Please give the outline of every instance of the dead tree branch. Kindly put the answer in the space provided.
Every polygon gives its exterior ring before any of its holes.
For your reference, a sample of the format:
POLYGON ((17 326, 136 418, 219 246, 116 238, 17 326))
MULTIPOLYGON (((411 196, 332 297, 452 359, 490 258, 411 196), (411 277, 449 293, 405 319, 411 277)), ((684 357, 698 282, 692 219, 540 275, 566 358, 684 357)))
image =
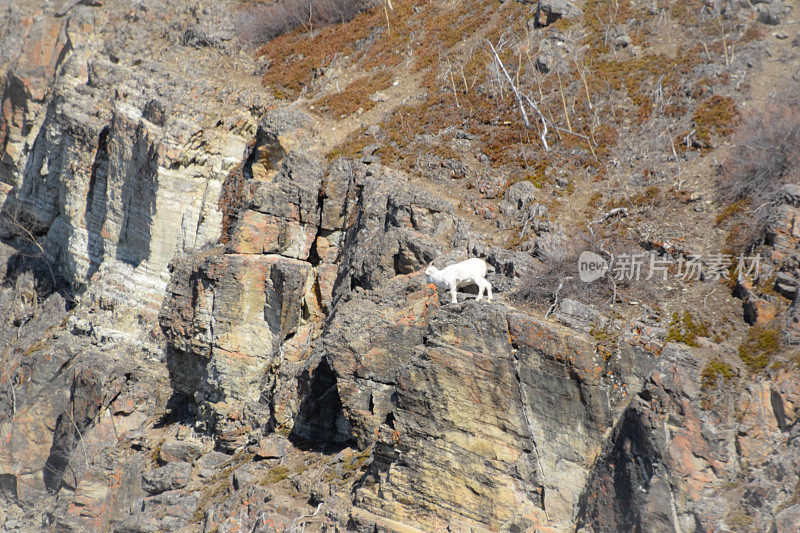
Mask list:
POLYGON ((11 377, 10 381, 10 385, 12 396, 12 419, 16 413, 16 402, 17 404, 15 389, 16 371, 11 377))
POLYGON ((628 212, 628 208, 619 207, 609 210, 608 212, 604 213, 601 220, 606 220, 614 216, 619 215, 623 217, 627 216, 628 212))
POLYGON ((546 136, 548 130, 546 121, 537 104, 531 98, 520 91, 509 74, 498 53, 494 45, 488 39, 487 41, 493 53, 498 70, 502 72, 506 80, 510 86, 515 96, 526 128, 531 128, 531 124, 529 120, 528 115, 525 109, 525 101, 538 114, 543 128, 540 135, 545 151, 549 151, 549 147, 547 143, 546 136))
POLYGON ((572 279, 572 276, 568 276, 563 278, 562 278, 554 294, 554 299, 552 304, 545 315, 545 319, 555 310, 558 304, 560 292, 564 285, 565 281, 568 281, 572 279))

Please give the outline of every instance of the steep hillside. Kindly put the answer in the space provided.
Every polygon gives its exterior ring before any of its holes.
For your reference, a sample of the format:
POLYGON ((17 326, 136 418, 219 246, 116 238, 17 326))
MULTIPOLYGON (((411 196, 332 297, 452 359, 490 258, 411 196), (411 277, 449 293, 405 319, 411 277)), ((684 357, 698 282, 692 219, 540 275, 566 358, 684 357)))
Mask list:
POLYGON ((0 0, 0 231, 0 531, 465 531, 795 531, 800 525, 800 147, 800 7, 796 2, 608 1, 293 0, 247 1, 0 0), (431 262, 440 267, 470 256, 485 259, 496 299, 476 301, 474 287, 464 288, 455 304, 421 273, 431 262))

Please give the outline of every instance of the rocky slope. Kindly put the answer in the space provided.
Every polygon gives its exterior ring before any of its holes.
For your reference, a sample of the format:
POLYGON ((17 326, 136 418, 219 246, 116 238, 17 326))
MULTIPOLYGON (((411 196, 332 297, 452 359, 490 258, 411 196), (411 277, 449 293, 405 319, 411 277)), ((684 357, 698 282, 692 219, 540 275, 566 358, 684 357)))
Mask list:
MULTIPOLYGON (((589 15, 611 5, 543 2, 544 16, 532 4, 480 2, 471 7, 397 1, 386 21, 402 16, 440 38, 455 61, 478 37, 447 34, 438 17, 453 12, 488 37, 513 14, 536 46, 540 101, 563 104, 565 123, 551 122, 552 153, 533 152, 531 135, 520 157, 542 157, 546 167, 515 167, 505 149, 520 141, 503 130, 520 119, 514 105, 452 127, 441 117, 488 100, 513 98, 507 88, 493 94, 499 78, 468 84, 469 59, 462 65, 463 93, 451 74, 438 101, 421 50, 401 61, 382 50, 383 8, 364 13, 343 52, 315 71, 294 102, 279 99, 309 51, 296 41, 285 57, 243 50, 237 35, 244 7, 240 2, 87 0, 0 2, 0 153, 0 530, 117 531, 432 530, 595 531, 795 530, 800 525, 799 372, 800 189, 781 182, 762 207, 757 249, 772 277, 740 276, 729 283, 706 279, 671 287, 620 284, 603 297, 560 274, 543 302, 520 297, 570 250, 572 239, 588 229, 592 247, 628 246, 683 258, 719 249, 749 213, 715 201, 714 166, 734 151, 722 121, 702 122, 709 83, 740 107, 765 104, 764 84, 791 86, 800 57, 796 4, 726 2, 718 18, 723 38, 707 43, 703 61, 651 88, 660 114, 634 89, 623 98, 611 72, 605 90, 577 66, 591 60, 599 78, 606 58, 662 75, 648 53, 667 48, 664 33, 636 33, 663 23, 667 10, 645 5, 600 29, 589 15), (458 305, 424 282, 423 267, 475 256, 487 259, 498 298, 492 303, 461 292, 458 305), (562 84, 571 56, 576 69, 571 101, 575 131, 583 131, 584 90, 595 119, 617 120, 610 144, 569 145, 572 128, 562 84), (391 67, 395 82, 372 90, 352 109, 334 99, 357 85, 370 53, 391 67), (605 31, 605 56, 583 47, 573 24, 595 33, 605 31), (695 106, 669 116, 666 92, 674 105, 695 106), (678 151, 669 133, 687 127, 678 151), (413 116, 427 117, 426 130, 414 130, 413 116), (627 218, 603 215, 622 206, 627 218)), ((337 27, 307 34, 333 39, 337 27)), ((397 51, 415 44, 391 41, 397 51)))

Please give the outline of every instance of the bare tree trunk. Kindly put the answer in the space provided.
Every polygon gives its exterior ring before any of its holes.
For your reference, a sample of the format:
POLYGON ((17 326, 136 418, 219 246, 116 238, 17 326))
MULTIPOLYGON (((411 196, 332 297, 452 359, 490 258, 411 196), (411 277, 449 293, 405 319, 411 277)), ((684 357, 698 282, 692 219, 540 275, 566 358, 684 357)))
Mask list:
POLYGON ((493 44, 487 40, 495 59, 498 68, 503 74, 506 80, 510 86, 515 96, 526 127, 531 129, 531 125, 525 107, 526 101, 538 115, 542 124, 543 129, 540 135, 545 150, 548 151, 549 147, 546 140, 547 128, 546 121, 537 104, 529 97, 520 92, 501 60, 493 44))

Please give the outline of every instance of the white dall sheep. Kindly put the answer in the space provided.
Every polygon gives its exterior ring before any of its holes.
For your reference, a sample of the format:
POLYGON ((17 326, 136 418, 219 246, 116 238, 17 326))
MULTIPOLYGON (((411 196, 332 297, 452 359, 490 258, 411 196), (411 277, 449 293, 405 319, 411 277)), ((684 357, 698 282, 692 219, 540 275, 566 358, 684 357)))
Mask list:
POLYGON ((482 259, 476 258, 472 258, 455 264, 450 265, 440 270, 431 264, 425 271, 428 283, 433 283, 440 286, 449 288, 451 296, 452 303, 457 303, 457 291, 458 287, 473 283, 478 286, 479 291, 476 300, 481 300, 485 289, 487 295, 487 299, 492 302, 492 285, 485 279, 488 269, 487 264, 482 259))

